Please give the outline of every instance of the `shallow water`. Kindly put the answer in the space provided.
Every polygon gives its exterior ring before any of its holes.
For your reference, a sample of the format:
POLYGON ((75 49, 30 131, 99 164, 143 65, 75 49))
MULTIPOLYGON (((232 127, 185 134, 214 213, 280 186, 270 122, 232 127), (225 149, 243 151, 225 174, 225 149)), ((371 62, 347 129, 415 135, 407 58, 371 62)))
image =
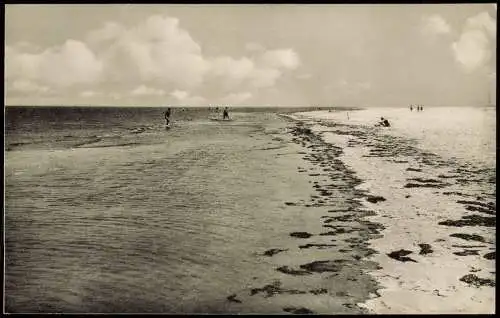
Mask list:
POLYGON ((229 290, 241 284, 241 273, 259 273, 259 261, 248 255, 261 245, 259 235, 273 230, 276 213, 273 205, 281 204, 278 189, 285 189, 288 176, 276 170, 277 161, 265 163, 266 150, 254 151, 271 146, 278 147, 282 145, 263 134, 265 129, 259 124, 231 123, 215 125, 207 121, 182 127, 184 131, 165 132, 160 127, 149 136, 131 136, 139 145, 121 147, 21 150, 6 152, 7 307, 24 311, 90 311, 189 312, 204 303, 208 305, 224 299, 229 290), (260 132, 260 139, 248 137, 253 132, 260 132), (188 129, 190 138, 184 137, 188 129))
POLYGON ((134 312, 221 313, 225 312, 280 313, 286 308, 300 304, 317 312, 357 312, 342 305, 346 297, 334 297, 339 288, 354 288, 327 280, 322 274, 296 277, 276 271, 279 266, 298 265, 315 260, 342 256, 339 252, 297 248, 302 243, 288 234, 294 231, 320 231, 319 217, 329 208, 308 209, 303 206, 287 206, 285 202, 308 201, 314 191, 308 179, 296 172, 297 166, 306 166, 299 152, 302 148, 291 142, 287 129, 290 124, 273 113, 232 113, 234 121, 224 123, 209 120, 207 114, 187 113, 175 116, 172 130, 165 131, 155 111, 137 114, 124 121, 118 109, 109 114, 93 113, 81 116, 59 114, 53 119, 41 112, 35 125, 29 121, 34 115, 17 117, 8 124, 5 176, 6 244, 6 309, 10 312, 134 312), (270 301, 266 295, 252 290, 269 284, 285 288, 270 301), (290 251, 270 258, 262 253, 274 247, 290 251), (328 292, 318 295, 306 291, 296 294, 297 287, 313 290, 324 286, 328 292), (129 131, 138 127, 146 127, 144 132, 135 135, 129 131), (228 301, 227 297, 233 294, 244 302, 228 301), (286 288, 296 288, 291 293, 286 288))

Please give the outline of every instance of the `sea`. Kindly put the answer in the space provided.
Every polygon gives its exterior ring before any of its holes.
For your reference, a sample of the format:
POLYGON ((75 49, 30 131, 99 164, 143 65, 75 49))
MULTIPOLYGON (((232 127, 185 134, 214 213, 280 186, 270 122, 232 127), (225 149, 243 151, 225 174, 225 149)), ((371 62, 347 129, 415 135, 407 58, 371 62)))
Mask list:
POLYGON ((305 224, 298 209, 286 212, 284 202, 292 198, 307 197, 311 185, 299 175, 294 176, 300 157, 283 138, 289 124, 278 116, 277 112, 293 112, 305 109, 244 109, 230 112, 231 121, 219 121, 221 114, 205 108, 173 108, 170 129, 166 131, 163 115, 164 108, 7 107, 5 129, 6 309, 10 312, 83 312, 166 313, 262 312, 281 312, 281 307, 260 304, 247 308, 228 308, 226 298, 249 284, 264 285, 276 271, 266 258, 258 255, 268 249, 272 242, 289 239, 287 229, 305 224))
MULTIPOLYGON (((221 121, 219 112, 206 108, 173 108, 171 128, 165 130, 163 108, 79 107, 26 107, 6 107, 5 114, 5 300, 7 312, 134 313, 276 313, 295 310, 292 305, 300 303, 321 313, 353 313, 352 307, 338 305, 334 295, 310 296, 300 292, 279 292, 276 282, 313 289, 318 281, 306 281, 303 276, 289 278, 276 270, 277 265, 290 264, 303 257, 297 253, 279 259, 280 264, 264 253, 274 248, 291 249, 297 240, 290 237, 289 232, 316 229, 320 213, 313 209, 283 204, 289 201, 308 200, 313 191, 311 180, 297 172, 297 166, 304 166, 302 147, 293 143, 290 129, 296 124, 279 114, 304 113, 308 108, 249 108, 231 110, 231 121, 221 121), (249 299, 260 290, 270 291, 267 296, 249 299)), ((347 109, 314 109, 334 121, 346 120, 370 126, 382 114, 390 120, 394 134, 410 140, 427 151, 480 166, 490 175, 495 172, 496 157, 495 108, 428 108, 418 113, 403 109, 352 110, 347 109)), ((311 261, 329 251, 309 251, 306 258, 311 261)))

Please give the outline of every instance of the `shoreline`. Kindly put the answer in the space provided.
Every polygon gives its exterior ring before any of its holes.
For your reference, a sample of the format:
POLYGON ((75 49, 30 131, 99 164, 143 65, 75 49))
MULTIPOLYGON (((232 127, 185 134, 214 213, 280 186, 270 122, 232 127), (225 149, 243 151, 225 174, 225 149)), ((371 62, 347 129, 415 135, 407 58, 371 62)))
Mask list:
POLYGON ((425 157, 410 145, 400 146, 401 139, 385 138, 370 128, 356 126, 333 124, 307 116, 296 114, 288 118, 307 124, 313 133, 319 136, 326 142, 342 149, 342 154, 339 159, 355 173, 363 182, 355 186, 355 190, 364 190, 377 199, 363 202, 365 208, 372 209, 376 213, 366 217, 371 221, 383 225, 382 236, 370 240, 369 247, 378 252, 366 258, 380 265, 380 269, 367 271, 381 287, 378 291, 380 296, 357 304, 371 313, 387 314, 400 313, 493 313, 495 304, 494 289, 495 258, 493 214, 495 207, 491 197, 481 191, 481 187, 456 181, 462 171, 462 180, 475 174, 461 167, 454 169, 436 157, 425 157), (474 214, 477 222, 467 223, 467 211, 482 212, 490 216, 474 214))

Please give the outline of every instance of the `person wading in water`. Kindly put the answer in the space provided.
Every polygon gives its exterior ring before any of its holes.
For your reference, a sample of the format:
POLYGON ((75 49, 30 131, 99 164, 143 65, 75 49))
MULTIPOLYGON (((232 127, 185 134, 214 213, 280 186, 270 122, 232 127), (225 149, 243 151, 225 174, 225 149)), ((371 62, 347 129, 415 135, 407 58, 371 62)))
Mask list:
POLYGON ((223 111, 223 120, 225 119, 229 120, 230 118, 229 119, 228 107, 225 107, 223 111))
POLYGON ((166 128, 168 128, 170 123, 171 108, 170 107, 165 111, 164 116, 166 123, 166 128))

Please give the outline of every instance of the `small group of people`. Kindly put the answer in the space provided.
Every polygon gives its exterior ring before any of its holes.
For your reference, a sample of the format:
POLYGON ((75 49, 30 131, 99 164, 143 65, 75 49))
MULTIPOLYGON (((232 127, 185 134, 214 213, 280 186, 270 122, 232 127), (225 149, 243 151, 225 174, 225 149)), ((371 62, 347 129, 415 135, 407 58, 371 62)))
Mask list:
MULTIPOLYGON (((416 107, 415 107, 417 111, 423 111, 423 106, 421 105, 415 105, 416 107)), ((414 105, 411 105, 410 106, 410 111, 413 111, 414 105)))
MULTIPOLYGON (((171 108, 169 107, 164 113, 165 122, 166 128, 167 128, 171 127, 169 126, 171 121, 170 119, 171 113, 171 108)), ((229 108, 227 107, 226 106, 223 110, 223 120, 230 120, 229 113, 229 108)), ((219 108, 217 107, 215 109, 218 113, 219 108)), ((183 108, 182 110, 184 110, 183 108)))
MULTIPOLYGON (((222 111, 223 113, 223 120, 227 119, 228 120, 230 119, 229 114, 229 109, 228 107, 224 107, 222 111)), ((216 107, 214 108, 215 112, 219 112, 219 107, 216 107)), ((209 107, 210 111, 211 110, 213 109, 209 107)))

